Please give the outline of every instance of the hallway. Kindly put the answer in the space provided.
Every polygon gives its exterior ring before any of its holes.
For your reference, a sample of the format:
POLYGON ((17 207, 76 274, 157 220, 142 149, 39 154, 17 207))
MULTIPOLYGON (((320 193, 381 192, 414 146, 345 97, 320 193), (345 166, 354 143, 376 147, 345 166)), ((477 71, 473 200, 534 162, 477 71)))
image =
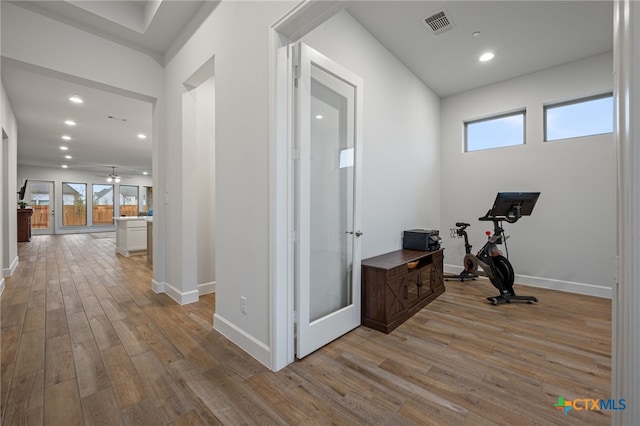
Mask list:
POLYGON ((164 295, 158 295, 150 290, 151 272, 144 256, 121 257, 115 255, 115 233, 37 236, 29 243, 19 243, 20 264, 13 277, 7 280, 7 287, 2 297, 2 424, 13 424, 164 424, 180 419, 200 418, 196 412, 201 411, 204 419, 212 415, 191 402, 190 398, 164 367, 193 364, 185 359, 214 362, 193 339, 210 335, 214 295, 203 296, 198 304, 181 307, 164 295), (164 336, 176 336, 172 344, 164 336))
POLYGON ((571 410, 566 416, 553 407, 558 398, 610 398, 610 300, 530 288, 525 291, 541 299, 538 305, 506 305, 494 308, 483 299, 496 289, 481 281, 471 283, 447 282, 447 292, 389 335, 361 327, 274 374, 212 329, 215 295, 205 295, 196 303, 182 306, 150 290, 151 273, 144 256, 116 257, 114 237, 104 234, 35 236, 30 243, 19 243, 20 264, 3 293, 1 302, 2 356, 1 399, 2 425, 95 425, 204 425, 329 424, 352 425, 384 424, 529 425, 538 424, 609 425, 611 412, 571 410))

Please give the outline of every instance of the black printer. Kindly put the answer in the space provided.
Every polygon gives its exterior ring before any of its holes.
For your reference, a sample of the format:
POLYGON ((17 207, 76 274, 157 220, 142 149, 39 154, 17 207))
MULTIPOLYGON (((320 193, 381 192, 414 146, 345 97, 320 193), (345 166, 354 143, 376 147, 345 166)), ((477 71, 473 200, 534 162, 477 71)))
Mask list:
POLYGON ((427 251, 431 251, 440 249, 440 245, 442 240, 439 236, 439 230, 434 230, 414 229, 412 230, 405 230, 403 238, 403 248, 406 249, 427 251))

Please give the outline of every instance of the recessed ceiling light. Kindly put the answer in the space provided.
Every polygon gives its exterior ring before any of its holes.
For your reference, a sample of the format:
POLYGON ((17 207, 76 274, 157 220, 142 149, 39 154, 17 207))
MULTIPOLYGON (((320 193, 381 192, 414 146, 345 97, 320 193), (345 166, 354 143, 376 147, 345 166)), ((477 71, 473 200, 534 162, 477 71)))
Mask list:
POLYGON ((143 140, 146 139, 146 135, 142 133, 139 133, 137 136, 138 138, 143 140))
POLYGON ((472 32, 472 37, 478 37, 482 34, 478 31, 477 31, 473 33, 472 32))
POLYGON ((479 61, 484 62, 485 62, 489 61, 493 59, 495 55, 493 53, 489 52, 483 54, 479 57, 479 61))
POLYGON ((145 171, 141 174, 145 175, 148 175, 148 172, 145 171))
POLYGON ((72 156, 70 155, 65 155, 64 158, 67 159, 72 159, 72 156))
POLYGON ((64 140, 68 141, 71 140, 71 137, 67 135, 63 135, 61 138, 64 140))
POLYGON ((77 104, 81 104, 83 103, 83 99, 80 97, 76 95, 69 97, 69 99, 70 101, 77 104))
POLYGON ((59 149, 65 151, 69 149, 67 146, 60 146, 59 149))
POLYGON ((323 119, 323 116, 319 114, 314 117, 317 119, 323 119))
POLYGON ((72 120, 66 120, 64 123, 69 126, 75 126, 76 124, 76 122, 72 120))
POLYGON ((68 165, 64 164, 62 164, 61 167, 64 168, 68 168, 68 165))

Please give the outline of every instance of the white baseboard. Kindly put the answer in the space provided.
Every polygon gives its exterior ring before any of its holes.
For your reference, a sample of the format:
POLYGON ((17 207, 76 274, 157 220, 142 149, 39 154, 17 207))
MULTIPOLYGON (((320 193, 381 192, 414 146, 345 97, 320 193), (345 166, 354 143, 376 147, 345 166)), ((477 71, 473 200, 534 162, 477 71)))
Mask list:
POLYGON ((3 268, 2 275, 4 277, 8 277, 12 276, 15 271, 17 267, 19 262, 19 258, 16 256, 11 263, 11 265, 7 268, 3 268))
MULTIPOLYGON (((516 274, 515 279, 516 284, 521 285, 549 289, 585 295, 607 298, 612 298, 612 289, 609 287, 590 284, 567 281, 516 274)), ((446 273, 458 274, 461 270, 460 265, 447 265, 443 265, 446 273)))
POLYGON ((590 284, 551 279, 516 274, 515 279, 515 283, 522 285, 550 289, 572 293, 587 295, 611 299, 612 297, 612 288, 590 284))
POLYGON ((162 294, 160 293, 165 293, 165 282, 159 282, 153 279, 152 280, 152 289, 155 293, 162 294))
POLYGON ((164 284, 165 293, 181 305, 196 302, 198 301, 198 297, 199 295, 197 290, 192 291, 188 292, 180 292, 179 290, 167 283, 164 284))
POLYGON ((214 316, 214 329, 220 333, 232 342, 268 368, 270 368, 270 359, 271 359, 269 347, 222 317, 216 313, 214 316))
POLYGON ((5 281, 3 277, 1 277, 0 280, 0 296, 1 296, 5 288, 5 281))
POLYGON ((215 281, 212 282, 200 284, 198 286, 198 291, 199 295, 214 293, 216 289, 215 286, 216 285, 215 281))
MULTIPOLYGON (((166 294, 178 303, 182 305, 196 302, 199 300, 199 296, 200 292, 197 290, 186 292, 182 292, 177 289, 166 282, 158 282, 152 279, 152 290, 157 293, 161 294, 162 293, 166 294)), ((204 285, 207 286, 208 284, 204 285)))
MULTIPOLYGON (((100 225, 93 227, 74 227, 70 229, 63 227, 59 227, 55 229, 55 234, 68 234, 93 233, 112 232, 117 230, 116 225, 100 225)), ((33 234, 36 235, 48 235, 46 234, 33 234)))

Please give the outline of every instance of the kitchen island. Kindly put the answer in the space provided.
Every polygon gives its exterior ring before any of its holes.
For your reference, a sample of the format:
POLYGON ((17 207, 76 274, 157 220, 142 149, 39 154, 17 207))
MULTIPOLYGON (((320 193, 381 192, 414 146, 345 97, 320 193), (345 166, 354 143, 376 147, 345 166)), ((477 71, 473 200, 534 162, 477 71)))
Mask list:
POLYGON ((116 253, 120 254, 126 257, 133 255, 143 254, 147 253, 147 216, 130 217, 126 216, 124 217, 113 218, 116 225, 116 253))

